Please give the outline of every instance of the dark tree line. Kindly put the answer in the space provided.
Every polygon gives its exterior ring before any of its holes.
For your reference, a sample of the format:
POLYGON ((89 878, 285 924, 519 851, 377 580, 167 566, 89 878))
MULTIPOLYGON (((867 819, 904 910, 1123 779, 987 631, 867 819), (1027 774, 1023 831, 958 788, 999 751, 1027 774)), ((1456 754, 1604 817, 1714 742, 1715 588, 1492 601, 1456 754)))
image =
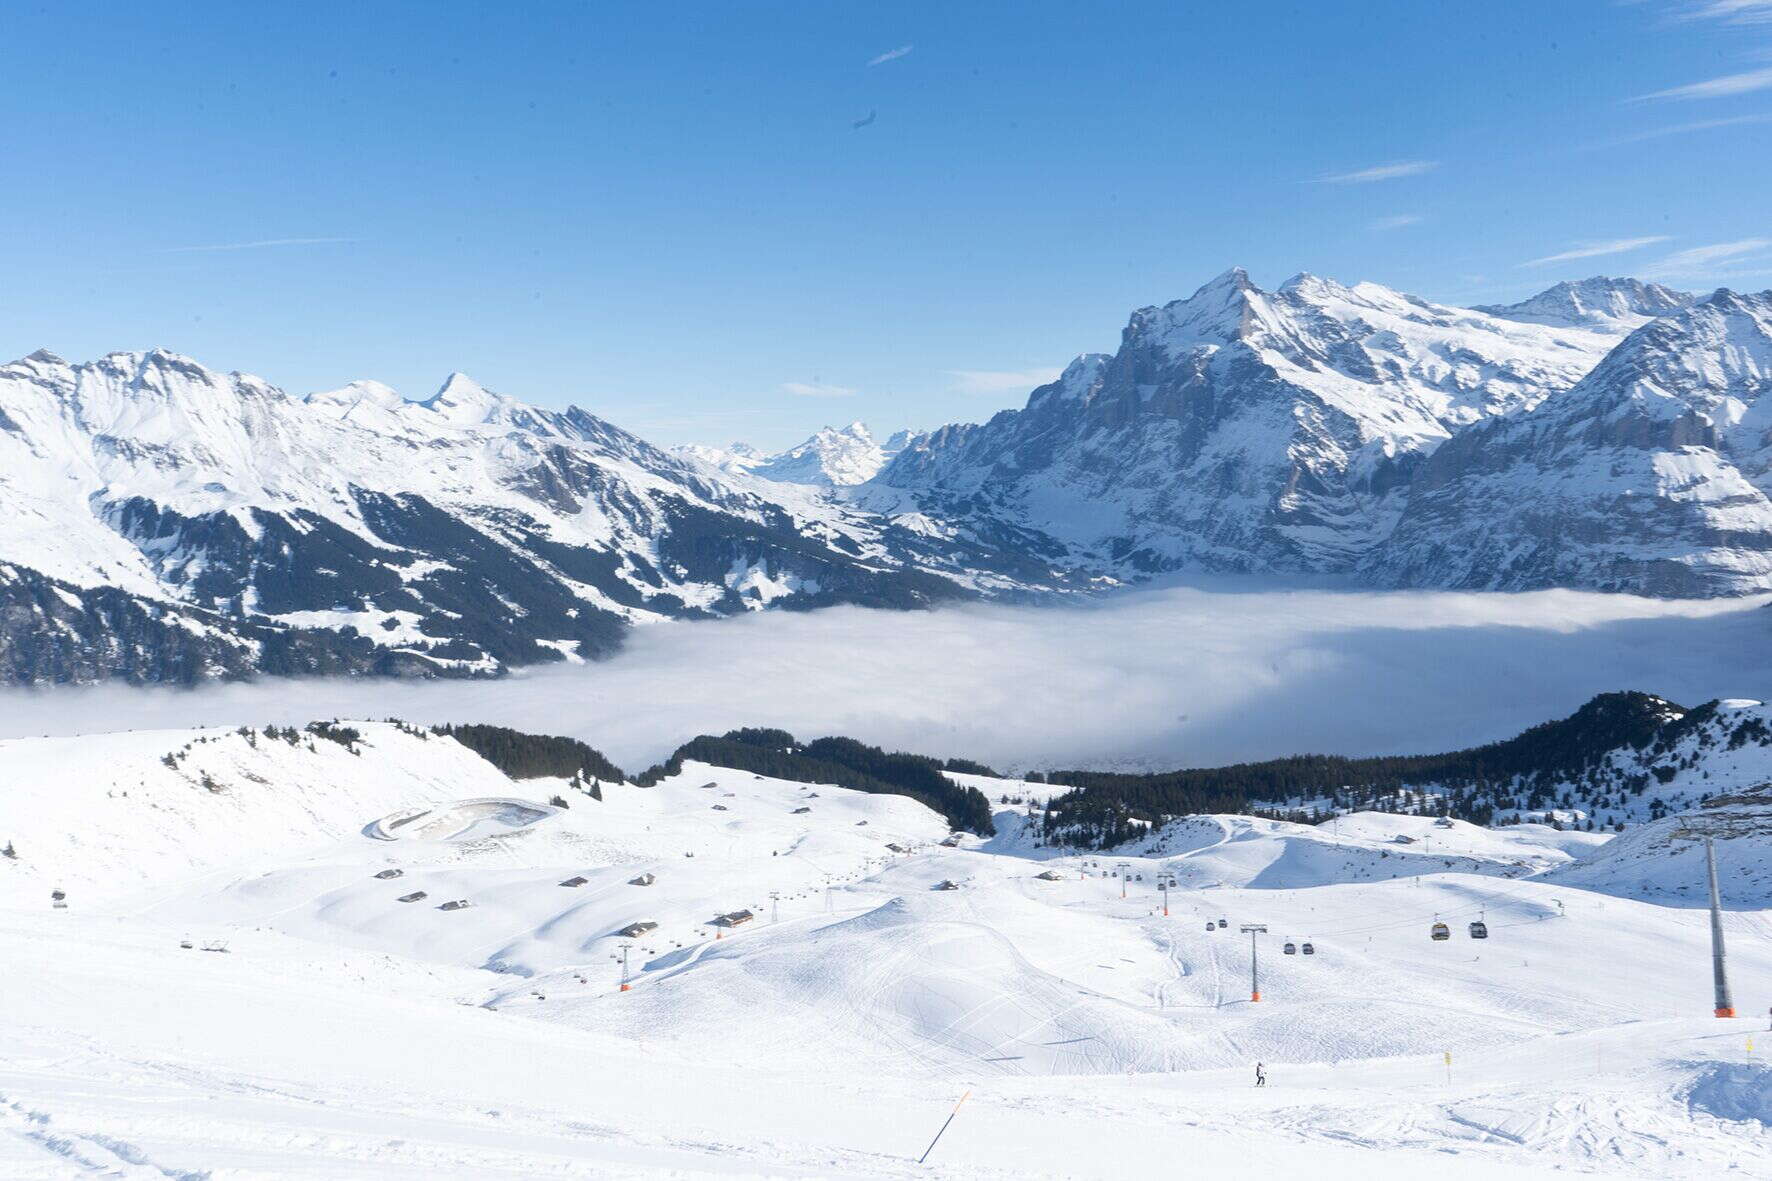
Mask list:
MULTIPOLYGON (((1260 809, 1256 804, 1315 799, 1328 800, 1335 810, 1362 808, 1448 815, 1482 824, 1492 823, 1496 809, 1537 809, 1560 804, 1554 786, 1593 777, 1609 753, 1625 746, 1652 754, 1672 747, 1685 733, 1715 713, 1710 705, 1687 711, 1662 699, 1635 691, 1597 695, 1567 718, 1540 724, 1504 741, 1442 754, 1356 758, 1309 754, 1252 763, 1147 774, 1070 771, 1050 772, 1045 780, 1075 789, 1052 800, 1043 825, 1051 839, 1098 847, 1130 839, 1166 817, 1215 812, 1253 813, 1309 822, 1326 817, 1303 809, 1260 809)), ((1646 782, 1626 785, 1639 793, 1646 782)))
POLYGON ((645 772, 634 781, 646 787, 680 771, 686 759, 796 782, 825 783, 874 794, 897 794, 915 799, 943 815, 952 827, 990 836, 995 830, 988 799, 977 788, 961 787, 943 775, 944 763, 926 756, 886 751, 845 737, 827 737, 803 744, 784 730, 745 728, 717 737, 703 734, 680 747, 667 762, 645 772))
POLYGON ((579 740, 566 737, 530 734, 498 726, 478 724, 436 726, 437 733, 453 738, 495 766, 511 779, 588 777, 617 782, 625 778, 624 773, 600 752, 579 740))

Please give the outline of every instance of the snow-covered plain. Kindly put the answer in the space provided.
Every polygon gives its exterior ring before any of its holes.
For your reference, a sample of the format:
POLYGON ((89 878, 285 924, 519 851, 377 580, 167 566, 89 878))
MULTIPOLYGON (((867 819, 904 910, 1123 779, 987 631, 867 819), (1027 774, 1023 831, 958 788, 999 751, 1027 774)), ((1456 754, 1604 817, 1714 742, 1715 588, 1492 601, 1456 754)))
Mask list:
MULTIPOLYGON (((450 740, 384 724, 356 723, 357 742, 179 730, 0 742, 0 896, 0 1176, 21 1177, 1119 1176, 1187 1164, 1190 1175, 1344 1177, 1763 1176, 1772 1171, 1772 1040, 1756 1018, 1712 1019, 1704 912, 1620 896, 1604 873, 1560 881, 1602 838, 1523 825, 1502 831, 1359 813, 1318 829, 1238 817, 1196 817, 1117 857, 1040 848, 1017 805, 1002 808, 998 836, 942 846, 946 826, 917 803, 694 764, 651 789, 605 783, 601 802, 558 780, 510 781, 450 740), (1247 923, 1260 923, 1261 1003, 1250 1003, 1247 923), (970 1096, 926 1167, 915 1162, 961 1095, 970 1096), (754 917, 727 930, 711 920, 741 909, 754 917), (1427 938, 1436 916, 1454 927, 1450 942, 1427 938), (633 986, 618 988, 625 943, 633 986), (1272 1084, 1251 1086, 1257 1060, 1272 1084)), ((1772 1001, 1768 913, 1734 908, 1727 917, 1738 1006, 1751 1015, 1772 1001)), ((1764 834, 1742 832, 1734 855, 1767 857, 1764 834)))

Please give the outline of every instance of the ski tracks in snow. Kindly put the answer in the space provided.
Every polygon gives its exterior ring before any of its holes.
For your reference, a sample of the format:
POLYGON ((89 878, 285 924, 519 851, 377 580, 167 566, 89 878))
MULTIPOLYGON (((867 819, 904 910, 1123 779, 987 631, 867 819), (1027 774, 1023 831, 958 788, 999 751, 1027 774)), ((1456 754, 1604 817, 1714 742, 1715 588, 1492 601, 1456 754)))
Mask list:
POLYGON ((140 1148, 130 1142, 92 1131, 74 1131, 63 1128, 50 1114, 0 1094, 0 1127, 17 1140, 38 1149, 50 1159, 41 1163, 76 1172, 111 1178, 152 1181, 208 1181, 209 1171, 183 1171, 158 1165, 140 1148))

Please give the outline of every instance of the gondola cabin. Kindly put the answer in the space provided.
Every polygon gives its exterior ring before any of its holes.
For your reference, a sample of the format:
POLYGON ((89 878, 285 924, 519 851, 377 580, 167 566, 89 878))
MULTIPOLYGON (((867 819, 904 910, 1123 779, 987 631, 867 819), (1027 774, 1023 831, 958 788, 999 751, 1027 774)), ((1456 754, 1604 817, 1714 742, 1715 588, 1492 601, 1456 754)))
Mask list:
POLYGON ((1431 932, 1431 938, 1435 941, 1446 941, 1450 939, 1450 930, 1447 924, 1440 922, 1436 922, 1432 925, 1431 932))
POLYGON ((1297 945, 1289 941, 1283 945, 1283 953, 1286 955, 1293 955, 1297 954, 1297 945))
POLYGON ((1469 936, 1473 939, 1488 939, 1488 930, 1485 922, 1480 920, 1469 923, 1469 936))
POLYGON ((1217 928, 1217 924, 1209 920, 1206 924, 1206 930, 1210 933, 1215 932, 1217 928))
POLYGON ((1302 954, 1307 956, 1314 955, 1314 945, 1310 942, 1306 942, 1301 946, 1302 954))
POLYGON ((1220 918, 1217 923, 1218 928, 1223 929, 1228 928, 1228 920, 1224 918, 1220 918))

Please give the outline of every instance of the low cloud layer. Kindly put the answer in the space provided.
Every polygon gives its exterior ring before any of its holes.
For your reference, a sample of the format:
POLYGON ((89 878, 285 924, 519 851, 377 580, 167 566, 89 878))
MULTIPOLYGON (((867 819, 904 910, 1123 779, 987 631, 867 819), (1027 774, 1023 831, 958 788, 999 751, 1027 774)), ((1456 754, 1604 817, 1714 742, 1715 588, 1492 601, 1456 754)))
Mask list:
POLYGON ((1755 601, 1679 603, 1561 591, 1529 594, 1246 592, 1186 588, 1142 593, 1091 605, 1059 608, 979 606, 911 614, 847 608, 641 628, 621 656, 598 665, 536 671, 495 682, 273 681, 181 691, 103 687, 0 694, 0 734, 7 736, 128 728, 305 721, 317 717, 399 717, 422 722, 477 720, 582 737, 632 770, 651 763, 689 735, 747 725, 783 726, 804 737, 840 732, 898 748, 981 759, 1004 767, 1205 765, 1306 751, 1358 754, 1442 750, 1494 739, 1573 709, 1593 693, 1627 687, 1657 692, 1689 705, 1718 696, 1772 696, 1772 616, 1755 601))

